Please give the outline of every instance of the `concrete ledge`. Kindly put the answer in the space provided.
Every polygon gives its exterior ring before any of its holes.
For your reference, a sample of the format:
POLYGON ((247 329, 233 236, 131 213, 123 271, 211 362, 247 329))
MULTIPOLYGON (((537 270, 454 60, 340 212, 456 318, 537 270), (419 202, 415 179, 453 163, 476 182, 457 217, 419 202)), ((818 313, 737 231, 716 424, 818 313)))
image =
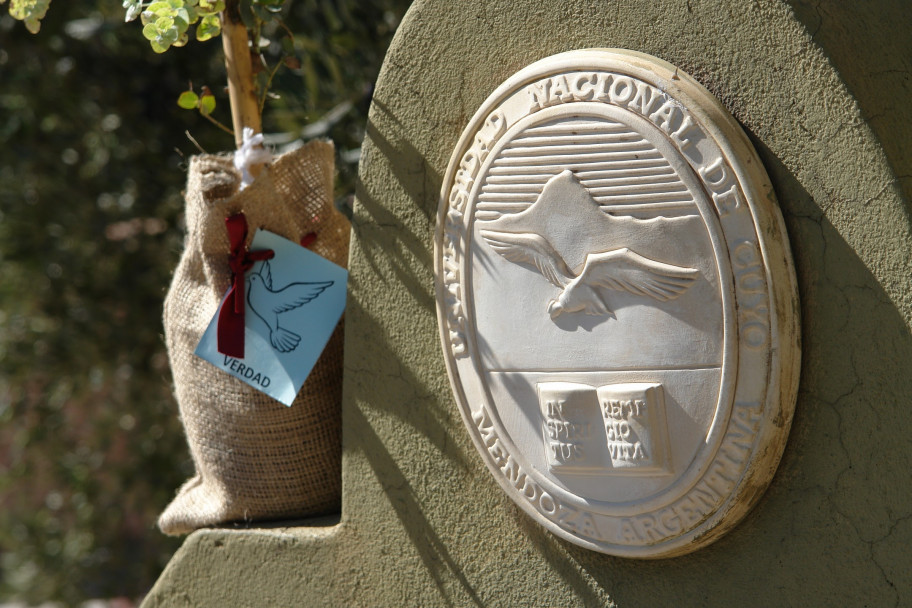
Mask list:
POLYGON ((190 535, 171 561, 144 602, 143 606, 193 606, 270 606, 287 605, 287 598, 302 598, 302 606, 332 606, 331 593, 327 593, 334 578, 332 551, 342 530, 338 515, 301 521, 284 522, 253 528, 219 528, 200 530, 190 535), (292 553, 297 556, 306 556, 304 563, 297 557, 292 560, 281 559, 292 553))

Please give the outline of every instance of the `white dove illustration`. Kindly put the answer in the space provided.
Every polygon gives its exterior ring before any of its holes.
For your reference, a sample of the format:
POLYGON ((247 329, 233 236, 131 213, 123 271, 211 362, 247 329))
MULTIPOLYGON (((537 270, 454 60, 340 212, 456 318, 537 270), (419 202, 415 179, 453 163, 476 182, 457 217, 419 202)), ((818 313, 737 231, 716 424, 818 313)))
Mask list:
POLYGON ((270 330, 269 338, 273 348, 283 353, 293 351, 299 344, 301 336, 279 326, 278 315, 299 307, 311 301, 332 285, 334 281, 292 283, 278 290, 273 290, 272 283, 271 270, 268 262, 264 262, 260 272, 251 274, 247 279, 247 302, 251 311, 266 323, 270 330))
POLYGON ((562 289, 557 298, 549 301, 548 312, 553 320, 561 314, 581 311, 591 315, 609 315, 616 318, 603 297, 600 289, 614 289, 665 301, 673 299, 685 292, 699 275, 699 271, 693 268, 671 265, 646 258, 626 248, 621 248, 587 255, 581 271, 576 275, 567 267, 566 263, 542 235, 531 233, 516 233, 481 230, 481 235, 494 250, 509 261, 534 267, 553 284, 562 289))

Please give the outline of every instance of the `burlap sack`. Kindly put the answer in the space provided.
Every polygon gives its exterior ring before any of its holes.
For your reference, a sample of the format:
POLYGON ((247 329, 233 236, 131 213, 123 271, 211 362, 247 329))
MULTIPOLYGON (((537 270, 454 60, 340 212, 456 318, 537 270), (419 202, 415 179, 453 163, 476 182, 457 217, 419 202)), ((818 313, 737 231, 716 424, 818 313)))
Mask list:
POLYGON ((229 156, 198 156, 191 160, 186 196, 187 233, 184 252, 164 304, 165 335, 179 408, 196 471, 159 518, 159 527, 165 534, 176 535, 219 523, 308 516, 340 509, 342 330, 340 323, 292 406, 288 407, 192 354, 230 284, 231 274, 228 264, 229 244, 224 218, 240 211, 245 214, 249 225, 248 246, 257 227, 266 229, 295 242, 313 231, 318 236, 309 249, 342 266, 346 266, 350 224, 332 205, 334 151, 331 142, 313 142, 303 148, 280 157, 247 188, 238 193, 240 178, 229 156))

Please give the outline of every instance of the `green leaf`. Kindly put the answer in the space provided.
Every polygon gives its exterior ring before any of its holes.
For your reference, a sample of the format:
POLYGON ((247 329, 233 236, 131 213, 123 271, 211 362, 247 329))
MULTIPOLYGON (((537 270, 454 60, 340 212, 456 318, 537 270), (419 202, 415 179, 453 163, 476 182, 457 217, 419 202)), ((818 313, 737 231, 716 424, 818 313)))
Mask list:
POLYGON ((152 40, 156 39, 159 35, 159 31, 157 27, 153 23, 149 23, 144 26, 142 32, 143 36, 148 40, 152 40))
POLYGON ((49 6, 50 0, 11 0, 9 10, 9 14, 14 18, 23 21, 27 29, 34 34, 40 30, 40 20, 45 16, 49 6))
POLYGON ((281 12, 283 1, 277 2, 262 2, 263 6, 271 13, 276 14, 281 12))
POLYGON ((147 10, 153 13, 157 14, 163 11, 167 12, 171 12, 172 7, 168 2, 164 1, 158 1, 150 4, 147 8, 147 10))
POLYGON ((269 9, 259 4, 253 4, 251 8, 256 18, 260 21, 264 22, 268 22, 272 20, 273 16, 269 9))
POLYGON ((200 101, 198 95, 191 90, 182 92, 177 102, 180 107, 186 109, 196 109, 200 101))
POLYGON ((206 12, 211 13, 215 13, 225 10, 225 5, 224 0, 199 0, 199 9, 206 12))
MULTIPOLYGON (((152 25, 156 28, 157 34, 156 39, 158 43, 166 48, 178 41, 181 32, 173 19, 169 17, 159 17, 152 25)), ((145 27, 144 34, 145 36, 145 27)))
POLYGON ((216 106, 216 100, 214 96, 210 94, 204 94, 200 99, 200 112, 205 115, 210 115, 216 106))
POLYGON ((182 8, 175 12, 174 18, 174 22, 179 32, 182 33, 186 31, 191 21, 190 15, 186 9, 182 8))
POLYGON ((194 6, 190 6, 185 9, 188 15, 188 23, 192 25, 196 23, 200 18, 203 14, 194 6))
POLYGON ((196 38, 200 41, 204 41, 216 36, 220 35, 221 31, 219 16, 217 14, 204 17, 201 21, 196 30, 196 38))
POLYGON ((161 35, 158 40, 160 44, 164 45, 165 47, 169 46, 178 42, 180 37, 180 36, 176 29, 171 29, 161 35))
POLYGON ((31 34, 37 34, 40 30, 40 20, 33 17, 29 17, 24 20, 24 24, 31 34))
POLYGON ((150 40, 150 44, 153 51, 160 54, 166 52, 170 45, 164 46, 156 40, 150 40))
POLYGON ((242 21, 247 29, 254 32, 257 28, 257 20, 253 12, 251 0, 239 0, 239 5, 238 10, 242 21))
POLYGON ((259 8, 267 13, 276 14, 282 11, 285 0, 253 0, 254 11, 259 8))

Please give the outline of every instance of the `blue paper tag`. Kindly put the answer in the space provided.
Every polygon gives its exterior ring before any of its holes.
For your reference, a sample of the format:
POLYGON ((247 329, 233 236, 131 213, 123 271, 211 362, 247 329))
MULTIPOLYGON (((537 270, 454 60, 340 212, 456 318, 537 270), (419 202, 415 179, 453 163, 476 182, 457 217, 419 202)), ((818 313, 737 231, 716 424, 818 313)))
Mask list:
MULTIPOLYGON (((250 251, 271 249, 276 253, 272 260, 256 262, 246 274, 245 321, 245 358, 238 359, 221 354, 217 348, 217 329, 218 311, 197 346, 195 354, 288 406, 291 405, 333 332, 344 310, 347 290, 347 270, 304 248, 271 232, 259 229, 254 235, 250 251)), ((224 298, 218 310, 226 304, 224 298)))

